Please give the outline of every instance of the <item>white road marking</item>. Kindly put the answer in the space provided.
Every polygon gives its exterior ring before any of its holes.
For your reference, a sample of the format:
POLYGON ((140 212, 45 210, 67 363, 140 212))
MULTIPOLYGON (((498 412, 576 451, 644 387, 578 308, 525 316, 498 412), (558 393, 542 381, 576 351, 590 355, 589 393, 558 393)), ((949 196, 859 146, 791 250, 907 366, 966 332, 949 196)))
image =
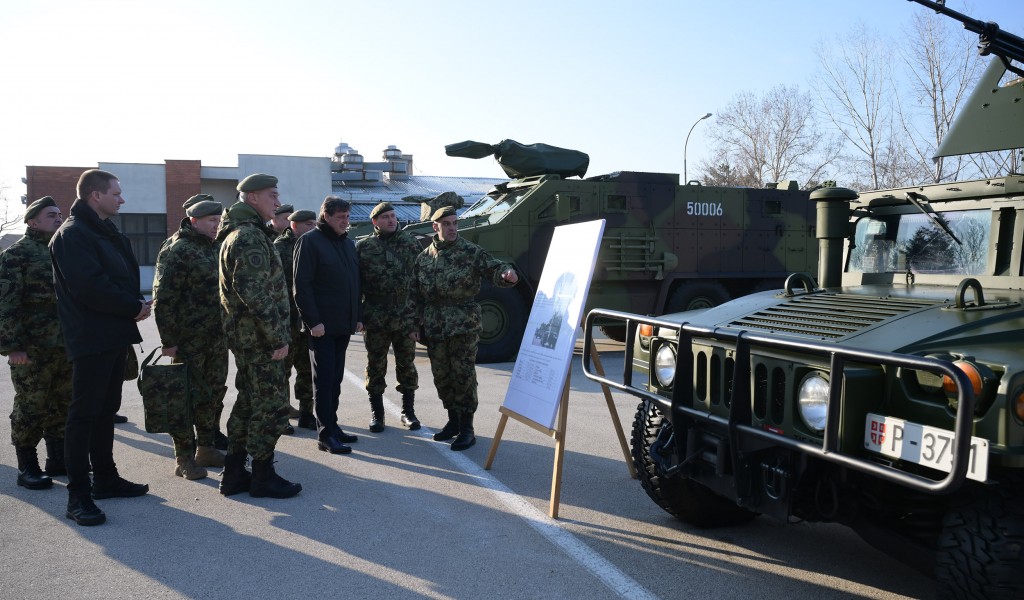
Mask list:
MULTIPOLYGON (((571 558, 596 577, 610 589, 622 598, 642 600, 658 600, 656 596, 589 547, 556 521, 540 511, 462 453, 451 451, 447 444, 432 442, 431 446, 457 468, 491 491, 498 500, 571 558)), ((345 369, 345 380, 362 391, 363 378, 345 369)), ((385 409, 395 417, 400 417, 401 409, 385 396, 385 409)), ((423 425, 420 430, 408 432, 430 440, 434 431, 423 425)))

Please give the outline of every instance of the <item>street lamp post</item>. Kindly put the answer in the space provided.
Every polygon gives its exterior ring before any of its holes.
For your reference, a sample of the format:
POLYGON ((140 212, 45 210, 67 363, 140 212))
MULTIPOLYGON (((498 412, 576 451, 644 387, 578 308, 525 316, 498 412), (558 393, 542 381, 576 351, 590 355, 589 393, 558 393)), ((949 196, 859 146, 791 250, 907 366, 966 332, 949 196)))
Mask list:
POLYGON ((687 148, 690 135, 697 124, 706 119, 711 117, 712 113, 709 112, 697 119, 691 127, 686 137, 684 144, 684 179, 683 183, 685 186, 688 182, 687 175, 687 148))

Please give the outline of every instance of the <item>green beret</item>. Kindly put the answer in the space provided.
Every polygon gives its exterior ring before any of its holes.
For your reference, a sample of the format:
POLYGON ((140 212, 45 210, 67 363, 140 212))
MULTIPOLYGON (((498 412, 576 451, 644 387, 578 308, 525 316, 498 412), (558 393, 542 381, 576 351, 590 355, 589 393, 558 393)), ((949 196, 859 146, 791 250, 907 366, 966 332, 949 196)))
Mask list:
POLYGON ((252 174, 241 181, 236 188, 239 192, 254 192, 269 188, 276 187, 278 183, 278 179, 272 175, 262 174, 252 174))
POLYGON ((370 214, 370 219, 375 218, 379 215, 386 212, 390 211, 394 211, 394 208, 390 202, 385 201, 380 203, 373 208, 370 214))
POLYGON ((288 214, 294 212, 294 207, 290 204, 284 204, 274 211, 275 216, 279 216, 284 214, 288 214))
POLYGON ((51 196, 45 196, 31 203, 27 208, 24 220, 26 223, 37 216, 44 208, 57 206, 56 202, 51 196))
POLYGON ((188 199, 183 203, 182 208, 186 210, 195 205, 201 202, 206 201, 216 201, 211 195, 201 193, 193 196, 188 199))
POLYGON ((317 216, 316 213, 311 210, 299 210, 292 213, 288 216, 288 221, 298 222, 302 222, 316 220, 317 216))
POLYGON ((198 218, 214 215, 219 215, 223 213, 223 205, 216 201, 209 200, 198 202, 189 207, 186 212, 187 216, 198 218))
POLYGON ((457 216, 457 212, 456 209, 450 206, 446 206, 437 209, 431 216, 431 221, 435 222, 449 216, 457 216))

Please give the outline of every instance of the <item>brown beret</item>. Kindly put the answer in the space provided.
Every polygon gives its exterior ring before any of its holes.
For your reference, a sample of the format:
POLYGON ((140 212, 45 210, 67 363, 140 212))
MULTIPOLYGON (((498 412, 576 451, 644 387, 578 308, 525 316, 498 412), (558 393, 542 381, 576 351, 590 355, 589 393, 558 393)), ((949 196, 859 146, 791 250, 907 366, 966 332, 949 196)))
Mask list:
POLYGON ((198 218, 214 215, 219 215, 223 213, 223 205, 217 201, 209 200, 205 200, 196 203, 189 207, 186 212, 187 216, 198 218))
POLYGON ((317 217, 316 213, 311 210, 302 209, 291 213, 288 217, 288 221, 298 222, 302 222, 316 220, 317 217))
POLYGON ((370 219, 375 218, 379 215, 386 212, 390 211, 394 211, 393 205, 389 202, 385 201, 380 203, 373 208, 370 214, 370 219))
POLYGON ((201 202, 206 201, 216 201, 212 196, 208 194, 204 194, 200 193, 193 196, 188 199, 183 203, 182 208, 186 210, 195 205, 201 202))
POLYGON ((290 204, 282 204, 279 208, 275 210, 274 215, 278 216, 294 212, 294 207, 290 204))
POLYGON ((27 208, 24 219, 26 223, 37 216, 44 208, 57 206, 56 202, 51 196, 45 196, 31 203, 27 208))
POLYGON ((456 209, 450 206, 446 206, 437 209, 431 216, 431 221, 435 222, 449 216, 457 216, 457 212, 456 209))
POLYGON ((240 192, 254 192, 269 188, 276 187, 278 183, 278 179, 274 176, 265 174, 253 174, 248 176, 239 183, 236 189, 240 192))

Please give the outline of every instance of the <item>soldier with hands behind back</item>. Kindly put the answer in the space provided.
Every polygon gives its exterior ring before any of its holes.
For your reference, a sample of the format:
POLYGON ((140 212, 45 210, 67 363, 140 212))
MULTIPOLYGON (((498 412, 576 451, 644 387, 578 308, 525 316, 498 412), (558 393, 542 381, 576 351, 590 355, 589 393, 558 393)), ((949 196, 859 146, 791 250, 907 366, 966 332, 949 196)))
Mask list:
POLYGON ((30 203, 25 215, 26 234, 0 255, 0 353, 8 357, 15 394, 11 422, 11 439, 16 451, 18 466, 17 484, 28 489, 45 489, 53 486, 51 476, 64 475, 64 429, 71 397, 71 366, 66 354, 58 316, 51 261, 48 243, 62 222, 62 215, 53 198, 47 196, 30 203), (39 465, 37 447, 44 438, 47 454, 45 475, 39 465))
POLYGON ((219 243, 219 293, 228 345, 235 357, 237 371, 235 384, 238 394, 228 421, 228 450, 219 492, 227 496, 247 491, 254 497, 288 498, 299 493, 302 485, 287 481, 276 473, 273 462, 276 443, 288 424, 289 410, 287 380, 284 364, 290 338, 288 288, 279 256, 273 247, 274 231, 266 225, 280 205, 276 177, 264 174, 252 174, 238 184, 239 200, 226 211, 217 235, 219 243), (251 474, 245 467, 247 454, 253 457, 251 474))

